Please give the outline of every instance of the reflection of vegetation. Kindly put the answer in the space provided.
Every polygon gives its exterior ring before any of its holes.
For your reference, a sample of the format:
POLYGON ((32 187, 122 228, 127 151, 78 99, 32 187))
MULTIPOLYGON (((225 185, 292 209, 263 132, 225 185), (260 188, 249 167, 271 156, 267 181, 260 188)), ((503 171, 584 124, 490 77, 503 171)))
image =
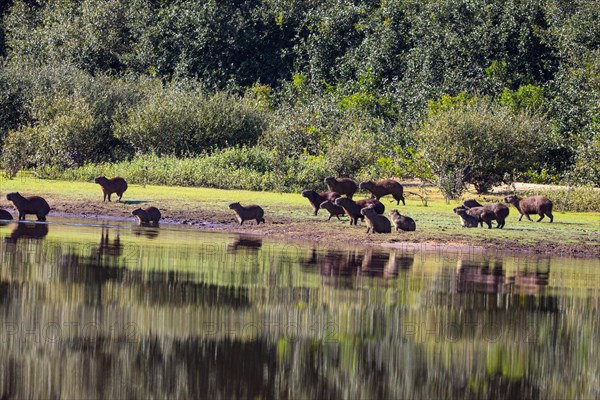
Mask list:
POLYGON ((600 277, 595 261, 550 259, 376 249, 333 249, 307 248, 245 237, 163 230, 160 242, 131 234, 129 229, 69 227, 54 225, 45 240, 20 240, 15 243, 0 242, 0 306, 0 324, 6 328, 0 346, 0 365, 7 379, 0 381, 0 393, 20 397, 41 397, 49 388, 59 397, 189 397, 211 393, 224 397, 360 398, 541 397, 595 397, 597 353, 591 350, 600 337, 595 316, 600 277))

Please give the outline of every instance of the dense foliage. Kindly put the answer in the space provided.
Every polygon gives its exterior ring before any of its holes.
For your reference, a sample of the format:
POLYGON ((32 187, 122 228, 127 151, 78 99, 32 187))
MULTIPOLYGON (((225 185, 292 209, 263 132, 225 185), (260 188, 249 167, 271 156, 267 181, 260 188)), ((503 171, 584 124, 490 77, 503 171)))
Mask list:
MULTIPOLYGON (((244 1, 102 0, 13 0, 0 4, 0 132, 4 168, 10 177, 23 167, 55 173, 77 167, 102 169, 89 164, 142 160, 203 159, 189 175, 176 181, 194 185, 207 183, 197 175, 220 179, 214 163, 226 154, 245 160, 247 170, 257 171, 269 183, 256 189, 294 190, 304 186, 320 186, 324 174, 371 178, 387 176, 423 178, 437 182, 450 198, 460 195, 461 187, 471 182, 481 192, 498 183, 520 178, 542 183, 563 182, 599 186, 600 52, 600 0, 470 0, 302 1, 248 0, 244 1), (475 157, 458 166, 457 160, 465 161, 465 148, 475 157)), ((255 179, 240 172, 236 180, 255 179)))

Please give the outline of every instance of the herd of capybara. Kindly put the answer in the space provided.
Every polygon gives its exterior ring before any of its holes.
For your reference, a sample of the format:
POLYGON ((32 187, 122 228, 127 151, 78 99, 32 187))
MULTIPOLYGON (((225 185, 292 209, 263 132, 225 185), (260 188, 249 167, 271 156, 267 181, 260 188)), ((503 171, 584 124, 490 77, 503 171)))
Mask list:
MULTIPOLYGON (((349 178, 326 177, 324 181, 330 191, 320 192, 311 189, 303 190, 300 195, 307 198, 313 210, 313 215, 317 217, 319 209, 326 209, 329 213, 328 222, 334 215, 339 221, 341 216, 349 216, 350 225, 357 225, 359 220, 365 221, 368 233, 392 233, 392 224, 396 231, 416 231, 416 223, 412 218, 400 214, 398 210, 388 211, 389 220, 384 214, 385 206, 379 199, 390 194, 399 206, 400 201, 405 205, 403 185, 392 179, 385 179, 377 182, 369 181, 358 183, 349 178), (371 197, 355 201, 351 198, 360 189, 369 192, 371 197)), ((496 228, 503 228, 509 212, 507 205, 497 202, 483 205, 475 200, 465 200, 462 205, 453 209, 460 219, 461 225, 468 228, 486 225, 491 230, 493 221, 497 222, 496 228)), ((530 214, 539 214, 538 223, 547 215, 553 223, 552 202, 544 196, 534 196, 523 198, 513 195, 504 197, 504 203, 513 205, 520 214, 519 221, 525 216, 531 221, 530 214)), ((50 211, 50 207, 46 200, 39 196, 24 197, 18 192, 7 194, 6 199, 12 202, 18 213, 19 220, 24 220, 27 214, 37 215, 37 221, 46 221, 46 217, 50 211)), ((108 178, 101 176, 93 181, 100 185, 104 196, 103 201, 111 201, 111 195, 116 194, 120 202, 128 187, 127 182, 121 177, 108 178)), ((233 210, 240 225, 246 221, 255 220, 256 224, 265 223, 263 208, 257 205, 242 205, 237 202, 229 204, 229 209, 233 210)), ((133 210, 131 214, 135 217, 141 225, 157 225, 162 217, 160 210, 153 205, 144 209, 140 208, 133 210)), ((12 214, 0 208, 0 220, 13 220, 12 214)))

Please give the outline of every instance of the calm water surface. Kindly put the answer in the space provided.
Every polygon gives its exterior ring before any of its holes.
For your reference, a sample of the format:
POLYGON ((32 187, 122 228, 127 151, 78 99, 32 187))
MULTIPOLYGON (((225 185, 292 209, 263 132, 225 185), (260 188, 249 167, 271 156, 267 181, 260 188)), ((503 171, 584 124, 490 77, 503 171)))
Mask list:
POLYGON ((325 249, 309 245, 278 243, 267 238, 203 232, 162 225, 160 229, 131 226, 129 222, 64 220, 48 224, 12 223, 0 227, 0 398, 374 398, 600 398, 600 260, 539 257, 437 248, 397 250, 352 248, 325 249))

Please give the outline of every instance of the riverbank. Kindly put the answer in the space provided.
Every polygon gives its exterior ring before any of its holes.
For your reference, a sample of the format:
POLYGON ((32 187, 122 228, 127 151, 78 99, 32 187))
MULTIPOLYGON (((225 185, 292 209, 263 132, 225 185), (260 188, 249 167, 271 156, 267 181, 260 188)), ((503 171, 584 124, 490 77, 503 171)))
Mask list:
MULTIPOLYGON (((412 217, 417 223, 417 232, 395 232, 391 234, 365 234, 366 226, 359 222, 359 226, 350 226, 347 218, 327 220, 328 214, 324 209, 314 216, 307 200, 299 194, 287 194, 267 192, 235 191, 215 189, 130 185, 121 202, 103 202, 101 188, 94 183, 40 180, 33 178, 19 178, 12 180, 0 180, 0 206, 15 214, 11 203, 6 200, 6 193, 17 191, 24 195, 40 195, 47 199, 52 209, 48 217, 49 222, 56 215, 89 218, 113 217, 134 219, 130 212, 139 207, 156 206, 161 210, 164 222, 190 226, 205 230, 259 234, 279 239, 312 241, 324 246, 335 246, 343 243, 362 245, 405 246, 424 245, 440 247, 463 247, 501 251, 524 252, 569 256, 600 258, 600 213, 586 213, 554 212, 555 220, 551 224, 546 219, 538 223, 523 220, 519 222, 517 210, 512 207, 504 229, 463 228, 452 210, 459 202, 447 204, 432 189, 428 194, 429 200, 426 207, 418 196, 407 195, 407 206, 397 205, 386 198, 382 199, 387 210, 398 209, 400 213, 412 217), (227 208, 228 204, 236 201, 258 204, 264 208, 266 223, 257 226, 251 221, 239 226, 232 211, 227 208)), ((494 197, 487 196, 479 201, 493 201, 494 197)), ((367 194, 358 194, 356 198, 364 198, 367 194)))

